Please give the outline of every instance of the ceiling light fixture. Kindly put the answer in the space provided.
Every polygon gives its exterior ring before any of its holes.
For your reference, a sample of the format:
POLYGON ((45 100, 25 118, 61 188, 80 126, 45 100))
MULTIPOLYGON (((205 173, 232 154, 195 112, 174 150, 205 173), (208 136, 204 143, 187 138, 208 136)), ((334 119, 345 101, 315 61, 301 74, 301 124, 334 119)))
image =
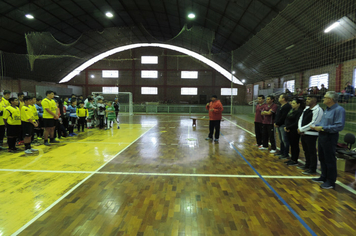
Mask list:
POLYGON ((189 15, 188 13, 188 18, 193 19, 195 18, 195 14, 194 13, 190 13, 189 15))
POLYGON ((95 76, 93 75, 91 75, 91 78, 95 78, 95 76))
POLYGON ((235 74, 237 72, 233 71, 232 70, 232 74, 235 74))
POLYGON ((292 48, 296 45, 293 44, 285 48, 287 50, 292 48))
POLYGON ((330 26, 324 30, 324 33, 328 33, 329 32, 340 25, 340 21, 338 21, 334 23, 330 26))
POLYGON ((25 17, 29 19, 34 19, 34 16, 30 14, 26 14, 25 17))
POLYGON ((106 14, 105 14, 108 18, 112 18, 113 16, 114 15, 110 12, 106 12, 106 14))
POLYGON ((242 83, 245 83, 247 81, 244 79, 243 78, 242 83))

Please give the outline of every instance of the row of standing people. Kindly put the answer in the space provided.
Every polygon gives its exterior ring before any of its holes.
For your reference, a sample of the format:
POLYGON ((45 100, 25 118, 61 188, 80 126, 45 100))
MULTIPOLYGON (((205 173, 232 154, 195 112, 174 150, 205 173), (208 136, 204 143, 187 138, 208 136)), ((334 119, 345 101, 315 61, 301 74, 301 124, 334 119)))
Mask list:
POLYGON ((51 145, 48 143, 58 143, 59 141, 55 139, 55 131, 57 131, 58 137, 67 136, 67 129, 70 136, 76 135, 73 130, 76 124, 79 132, 81 126, 83 132, 86 121, 88 128, 92 128, 92 121, 99 120, 99 127, 103 129, 105 116, 106 118, 106 124, 110 127, 111 123, 117 123, 117 119, 119 108, 118 100, 115 100, 115 105, 110 102, 104 104, 103 99, 99 97, 95 103, 93 98, 89 97, 86 104, 81 100, 78 107, 76 99, 72 97, 70 104, 63 105, 59 97, 55 98, 55 93, 47 90, 45 99, 40 98, 36 100, 36 98, 28 96, 24 96, 23 93, 19 93, 17 98, 10 98, 11 92, 5 90, 0 100, 0 150, 7 150, 3 146, 4 135, 6 130, 8 147, 9 152, 15 152, 19 149, 16 146, 16 140, 24 140, 25 148, 25 153, 32 153, 38 150, 31 147, 31 143, 34 139, 34 133, 36 133, 38 139, 44 138, 44 145, 51 145), (50 142, 48 142, 48 136, 50 136, 50 142))
POLYGON ((318 153, 321 166, 321 177, 311 179, 316 182, 320 182, 322 188, 327 189, 334 188, 337 176, 336 161, 335 153, 340 130, 343 130, 345 123, 345 112, 344 108, 338 105, 338 94, 333 91, 329 91, 324 95, 323 102, 326 106, 325 112, 318 104, 318 96, 311 94, 307 96, 305 108, 303 98, 294 98, 292 101, 288 101, 288 94, 283 94, 279 96, 279 100, 280 106, 274 103, 274 96, 267 96, 265 104, 263 95, 258 96, 258 105, 256 106, 255 123, 256 143, 260 150, 268 150, 268 140, 271 144, 270 153, 277 155, 281 159, 289 159, 285 163, 290 166, 297 166, 300 152, 299 143, 301 141, 306 161, 305 165, 297 167, 303 170, 302 174, 311 175, 316 174, 317 166, 317 152, 316 143, 318 139, 318 153), (278 155, 276 149, 275 128, 278 131, 280 143, 280 151, 278 155), (289 156, 289 147, 290 149, 291 156, 289 156))

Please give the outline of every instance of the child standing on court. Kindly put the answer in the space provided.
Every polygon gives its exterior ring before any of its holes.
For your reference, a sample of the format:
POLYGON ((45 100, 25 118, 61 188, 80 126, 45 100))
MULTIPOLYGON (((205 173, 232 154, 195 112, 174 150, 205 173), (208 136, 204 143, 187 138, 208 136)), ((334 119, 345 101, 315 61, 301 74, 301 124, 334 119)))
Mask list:
POLYGON ((94 99, 90 97, 89 96, 88 101, 85 105, 85 107, 88 111, 87 124, 87 128, 89 129, 93 128, 92 125, 92 121, 94 120, 94 116, 95 106, 93 103, 94 99))
POLYGON ((97 100, 98 104, 97 102, 97 110, 99 121, 99 128, 102 129, 104 128, 104 124, 105 110, 105 104, 104 104, 102 99, 101 98, 97 100))
POLYGON ((79 133, 80 131, 80 127, 82 127, 82 132, 84 132, 84 128, 86 120, 88 116, 88 109, 84 108, 84 103, 85 102, 81 101, 79 102, 79 106, 76 111, 78 121, 78 125, 77 128, 79 133))
POLYGON ((111 128, 111 124, 112 122, 117 124, 116 118, 115 109, 114 105, 109 101, 107 103, 106 113, 107 115, 107 128, 105 129, 109 129, 111 128))
POLYGON ((71 101, 71 105, 69 105, 67 110, 66 111, 67 113, 67 117, 69 117, 69 121, 68 126, 69 136, 73 136, 78 134, 74 133, 74 127, 76 123, 77 117, 76 112, 76 108, 77 102, 75 98, 72 98, 71 101))
POLYGON ((21 134, 21 119, 20 110, 18 107, 19 102, 17 98, 11 98, 8 100, 11 105, 6 107, 4 112, 3 119, 7 129, 7 135, 8 151, 11 152, 15 152, 18 150, 15 146, 16 144, 16 140, 21 134))
POLYGON ((34 116, 34 112, 31 106, 32 106, 32 97, 26 95, 23 99, 24 104, 21 109, 21 114, 22 128, 24 137, 25 151, 26 154, 31 154, 35 151, 39 151, 36 149, 31 148, 31 139, 34 133, 34 128, 38 126, 34 116))

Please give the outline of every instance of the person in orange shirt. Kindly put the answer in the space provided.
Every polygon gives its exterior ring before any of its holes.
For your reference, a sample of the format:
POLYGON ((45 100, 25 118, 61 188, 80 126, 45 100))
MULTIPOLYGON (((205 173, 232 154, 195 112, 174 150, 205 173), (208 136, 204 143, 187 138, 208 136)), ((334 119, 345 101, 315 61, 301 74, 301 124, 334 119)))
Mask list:
POLYGON ((219 141, 220 128, 220 124, 222 117, 223 106, 219 99, 218 100, 216 95, 213 95, 210 102, 206 104, 206 109, 209 110, 209 134, 208 138, 205 139, 208 140, 212 140, 213 138, 214 130, 215 128, 215 137, 214 142, 218 143, 219 141))

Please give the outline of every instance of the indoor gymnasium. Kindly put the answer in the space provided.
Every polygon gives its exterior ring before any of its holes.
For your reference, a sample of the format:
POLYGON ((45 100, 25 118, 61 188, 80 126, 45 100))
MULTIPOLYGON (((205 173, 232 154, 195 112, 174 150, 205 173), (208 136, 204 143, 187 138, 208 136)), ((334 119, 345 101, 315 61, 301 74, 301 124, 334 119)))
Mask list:
POLYGON ((129 236, 308 235, 356 235, 356 147, 355 143, 356 127, 356 2, 351 0, 92 0, 1 0, 0 8, 0 236, 16 235, 53 236, 62 235, 129 236))

